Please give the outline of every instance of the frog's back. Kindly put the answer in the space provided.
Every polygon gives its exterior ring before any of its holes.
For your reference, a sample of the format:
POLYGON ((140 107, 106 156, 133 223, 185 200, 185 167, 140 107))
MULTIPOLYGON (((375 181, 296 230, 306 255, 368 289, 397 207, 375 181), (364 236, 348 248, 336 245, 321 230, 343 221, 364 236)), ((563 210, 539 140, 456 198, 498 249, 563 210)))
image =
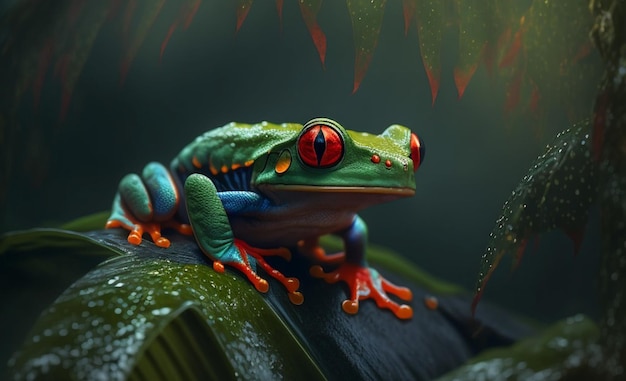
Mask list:
MULTIPOLYGON (((209 131, 199 136, 182 150, 171 163, 171 170, 183 178, 192 173, 202 173, 212 178, 228 173, 234 176, 242 169, 249 168, 260 157, 265 155, 275 146, 296 138, 303 125, 292 123, 274 124, 266 122, 251 124, 237 123, 233 122, 224 126, 209 131)), ((239 180, 237 186, 226 188, 240 188, 244 185, 239 180)))

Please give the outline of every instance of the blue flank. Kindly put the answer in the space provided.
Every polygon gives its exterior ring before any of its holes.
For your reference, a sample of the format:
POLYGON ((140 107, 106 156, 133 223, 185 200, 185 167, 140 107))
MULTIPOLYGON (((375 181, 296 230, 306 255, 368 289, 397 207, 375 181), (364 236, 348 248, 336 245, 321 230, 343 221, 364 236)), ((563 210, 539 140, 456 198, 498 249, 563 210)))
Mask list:
POLYGON ((252 167, 245 167, 224 173, 219 173, 216 175, 208 174, 208 176, 214 184, 218 192, 233 191, 251 191, 250 185, 252 173, 252 167))

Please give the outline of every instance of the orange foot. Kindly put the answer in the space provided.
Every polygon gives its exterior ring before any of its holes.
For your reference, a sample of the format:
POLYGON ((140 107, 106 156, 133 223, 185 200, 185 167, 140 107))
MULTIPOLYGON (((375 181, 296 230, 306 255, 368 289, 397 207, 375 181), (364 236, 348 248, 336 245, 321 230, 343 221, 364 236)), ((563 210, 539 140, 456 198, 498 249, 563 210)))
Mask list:
POLYGON ((142 241, 142 237, 144 233, 148 233, 151 237, 156 246, 167 248, 170 246, 170 241, 161 235, 161 228, 172 228, 185 235, 192 235, 193 233, 191 226, 189 224, 185 224, 172 220, 163 223, 155 222, 141 222, 132 220, 132 225, 129 224, 116 219, 107 221, 105 228, 108 229, 121 227, 129 231, 128 238, 127 237, 128 242, 134 245, 139 245, 142 241))
POLYGON ((323 279, 328 283, 334 283, 338 281, 343 281, 348 284, 350 292, 350 299, 345 300, 342 304, 343 310, 349 314, 357 314, 359 306, 359 300, 372 299, 375 301, 379 308, 385 308, 391 310, 399 319, 409 319, 413 316, 413 311, 411 307, 405 304, 400 305, 390 299, 386 293, 390 293, 405 301, 410 301, 412 297, 412 293, 410 289, 397 286, 388 281, 379 274, 375 269, 351 263, 346 262, 337 269, 328 273, 323 270, 321 266, 317 265, 311 267, 310 272, 312 276, 323 279))
POLYGON ((261 249, 252 247, 243 241, 238 239, 234 239, 234 245, 238 250, 242 260, 214 261, 213 268, 219 272, 224 272, 224 264, 235 268, 243 273, 255 287, 258 291, 264 293, 268 291, 269 285, 267 281, 256 274, 250 265, 248 256, 252 256, 263 270, 273 278, 280 282, 287 290, 289 299, 293 304, 298 305, 302 304, 304 299, 302 294, 298 290, 300 283, 298 279, 294 277, 286 277, 279 271, 266 262, 265 257, 270 256, 280 256, 288 261, 292 258, 289 250, 285 248, 269 249, 261 249))

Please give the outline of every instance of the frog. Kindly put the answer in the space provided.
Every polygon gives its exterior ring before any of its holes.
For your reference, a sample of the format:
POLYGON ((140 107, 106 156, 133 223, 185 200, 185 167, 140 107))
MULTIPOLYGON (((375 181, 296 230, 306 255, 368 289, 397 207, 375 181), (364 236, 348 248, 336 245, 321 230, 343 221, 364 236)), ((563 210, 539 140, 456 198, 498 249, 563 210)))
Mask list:
POLYGON ((287 277, 266 260, 276 255, 290 261, 293 255, 302 255, 310 260, 309 274, 330 283, 341 281, 348 286, 348 295, 341 305, 344 312, 357 315, 360 301, 372 299, 379 308, 389 310, 399 319, 412 319, 411 289, 394 284, 369 265, 366 258, 368 239, 367 225, 358 213, 366 207, 415 195, 415 173, 425 158, 425 146, 422 139, 405 126, 394 123, 379 134, 347 130, 335 120, 318 116, 303 124, 262 122, 253 124, 232 122, 204 133, 182 149, 167 167, 156 161, 148 162, 141 174, 129 173, 120 180, 105 228, 109 229, 122 228, 128 232, 127 242, 139 246, 147 233, 155 245, 167 249, 171 242, 161 231, 169 228, 193 237, 216 271, 223 274, 227 268, 240 272, 261 294, 269 291, 269 281, 260 275, 259 268, 286 288, 289 301, 297 305, 304 302, 298 277, 287 277), (343 243, 343 252, 327 253, 319 241, 323 235, 337 235, 343 243))

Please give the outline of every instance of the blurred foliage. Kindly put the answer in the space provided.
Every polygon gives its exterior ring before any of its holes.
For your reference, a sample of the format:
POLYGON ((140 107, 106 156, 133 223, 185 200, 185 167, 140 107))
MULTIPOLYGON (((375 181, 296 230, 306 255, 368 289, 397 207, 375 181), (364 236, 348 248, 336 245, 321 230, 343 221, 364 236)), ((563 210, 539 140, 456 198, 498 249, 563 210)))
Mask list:
MULTIPOLYGON (((422 61, 430 84, 433 105, 438 94, 442 71, 441 55, 443 37, 447 30, 456 28, 458 32, 458 56, 453 75, 460 98, 480 64, 484 64, 490 72, 507 83, 506 98, 506 112, 518 111, 516 116, 531 114, 540 119, 547 110, 563 110, 574 120, 586 113, 590 100, 580 90, 598 81, 595 61, 589 57, 592 47, 587 36, 593 22, 584 2, 559 1, 479 0, 402 0, 406 34, 415 24, 422 61)), ((122 58, 120 68, 120 82, 124 81, 140 48, 150 33, 162 35, 159 57, 164 56, 168 42, 178 28, 187 29, 197 13, 203 11, 202 0, 175 0, 179 7, 179 13, 163 12, 167 0, 133 0, 125 2, 114 0, 87 2, 80 0, 16 0, 7 6, 0 18, 0 56, 5 63, 0 75, 0 99, 4 107, 0 110, 0 124, 4 132, 0 139, 3 165, 0 169, 0 183, 8 183, 15 163, 18 152, 12 146, 12 142, 26 140, 26 146, 37 146, 37 133, 21 135, 16 113, 23 96, 30 93, 37 110, 43 87, 51 73, 61 83, 60 121, 66 118, 74 90, 96 39, 106 24, 113 23, 122 34, 122 58), (151 30, 157 18, 170 18, 168 30, 151 30)), ((346 0, 354 37, 355 55, 353 92, 358 90, 375 52, 387 0, 346 0)), ((297 3, 323 65, 326 55, 326 35, 318 23, 317 14, 323 4, 321 0, 302 0, 297 3)), ((232 0, 236 18, 236 32, 240 29, 254 4, 254 0, 232 0)), ((0 202, 6 202, 7 186, 0 186, 0 202)), ((282 17, 283 0, 276 0, 277 14, 282 17)))
MULTIPOLYGON (((451 25, 458 29, 458 61, 453 72, 458 92, 461 97, 477 68, 483 61, 491 71, 497 67, 505 77, 511 78, 508 107, 512 109, 518 106, 523 85, 531 89, 530 107, 536 112, 547 99, 574 111, 580 94, 574 90, 597 79, 584 63, 592 48, 587 35, 593 21, 584 3, 561 1, 532 1, 530 6, 517 0, 445 0, 403 0, 405 31, 415 21, 423 63, 429 79, 434 103, 438 92, 441 73, 440 55, 443 34, 451 25)), ((31 88, 37 104, 49 67, 53 67, 63 86, 62 118, 67 111, 69 100, 95 39, 106 21, 118 20, 124 36, 124 50, 120 78, 125 78, 139 48, 143 44, 157 17, 173 18, 161 44, 160 55, 164 54, 168 41, 178 27, 187 28, 201 7, 202 0, 179 0, 181 13, 173 16, 160 14, 166 0, 152 1, 135 0, 124 3, 118 0, 108 0, 88 4, 81 0, 67 0, 52 2, 37 0, 20 0, 7 10, 2 18, 2 29, 6 36, 0 45, 2 55, 11 61, 12 74, 16 75, 11 97, 18 99, 31 88)), ((346 0, 352 24, 355 46, 355 65, 354 92, 358 89, 365 75, 378 41, 386 0, 346 0)), ((303 0, 298 2, 305 22, 323 64, 326 56, 326 36, 317 22, 317 14, 322 4, 322 0, 303 0)), ((240 29, 253 5, 253 0, 235 0, 237 18, 236 31, 240 29)), ((283 0, 276 0, 277 13, 282 17, 283 0)))
POLYGON ((512 346, 485 351, 454 371, 438 379, 438 381, 489 380, 522 380, 526 379, 541 380, 574 380, 595 379, 593 371, 581 366, 586 363, 585 357, 588 346, 594 345, 598 335, 598 328, 592 320, 582 315, 577 315, 558 322, 547 328, 537 335, 520 341, 512 346))
MULTIPOLYGON (((583 344, 575 358, 564 359, 563 369, 545 369, 545 379, 575 377, 582 379, 622 379, 626 373, 626 307, 624 300, 626 289, 626 146, 626 5, 620 0, 611 1, 591 0, 588 7, 595 16, 595 22, 591 30, 591 36, 605 63, 605 70, 596 100, 592 119, 559 134, 552 145, 538 159, 504 206, 503 213, 492 233, 490 243, 484 255, 474 303, 475 307, 483 292, 487 281, 505 253, 515 253, 519 262, 529 239, 534 235, 560 227, 573 238, 576 251, 582 239, 582 231, 590 205, 597 200, 600 208, 602 245, 598 250, 602 260, 600 275, 600 298, 604 304, 597 339, 583 344), (567 367, 583 372, 583 376, 572 373, 567 367)), ((508 370, 502 367, 502 358, 493 358, 484 363, 476 362, 477 368, 465 369, 470 372, 479 368, 497 373, 508 370)), ((487 379, 496 379, 492 374, 487 379)))

